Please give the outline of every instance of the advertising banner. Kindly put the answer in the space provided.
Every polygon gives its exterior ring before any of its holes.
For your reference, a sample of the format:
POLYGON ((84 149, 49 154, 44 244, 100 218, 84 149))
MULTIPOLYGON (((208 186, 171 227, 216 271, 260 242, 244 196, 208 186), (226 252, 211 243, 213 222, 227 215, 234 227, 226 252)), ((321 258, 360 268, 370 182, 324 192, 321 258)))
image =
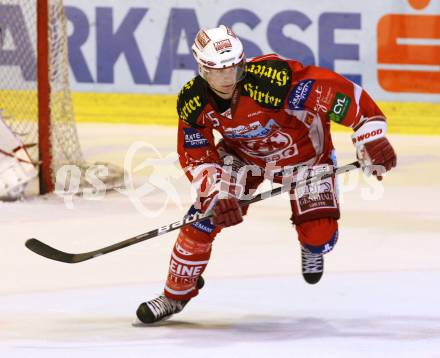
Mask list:
MULTIPOLYGON (((222 23, 230 26, 242 39, 248 57, 274 52, 284 57, 297 59, 305 64, 324 66, 343 74, 364 87, 378 100, 409 101, 440 101, 440 2, 425 0, 404 0, 356 2, 345 0, 293 1, 287 0, 268 2, 217 0, 154 1, 142 0, 65 0, 65 9, 68 22, 68 41, 72 88, 78 91, 160 93, 175 94, 183 83, 196 74, 196 66, 189 49, 199 28, 215 27, 222 23)), ((17 17, 9 17, 15 23, 8 23, 8 16, 2 16, 2 43, 21 25, 16 23, 17 17)), ((10 53, 7 64, 20 66, 21 54, 32 41, 15 44, 15 55, 10 53)), ((0 5, 4 15, 11 11, 14 5, 0 5)), ((0 56, 0 66, 6 65, 6 56, 0 56)), ((35 31, 28 26, 30 38, 35 31)))
POLYGON ((121 1, 75 0, 66 2, 66 13, 69 20, 69 43, 73 85, 75 89, 93 91, 165 93, 176 93, 182 84, 195 75, 196 67, 189 48, 200 27, 213 27, 223 24, 230 26, 242 39, 248 57, 274 52, 284 57, 297 59, 305 64, 313 64, 333 69, 365 87, 376 99, 399 101, 440 101, 440 1, 409 1, 405 0, 356 2, 345 0, 321 0, 312 2, 305 0, 265 2, 245 1, 121 1))
MULTIPOLYGON (((175 97, 182 85, 197 74, 197 67, 191 53, 191 46, 198 30, 224 24, 230 26, 242 40, 247 58, 271 52, 302 62, 306 65, 316 65, 332 69, 364 87, 376 100, 388 103, 440 103, 440 0, 370 0, 366 2, 343 0, 285 0, 256 2, 252 0, 170 0, 164 1, 140 0, 64 0, 67 19, 70 85, 81 110, 87 109, 84 117, 94 116, 92 112, 98 109, 104 111, 110 101, 114 107, 112 113, 120 112, 125 118, 148 117, 152 107, 159 108, 158 116, 174 117, 175 97), (144 113, 137 113, 135 108, 140 98, 153 106, 143 106, 144 113), (162 114, 163 108, 171 108, 172 113, 162 114)), ((22 7, 15 6, 13 0, 1 0, 0 5, 0 71, 16 71, 23 81, 31 83, 35 77, 28 65, 29 61, 36 63, 35 50, 31 45, 35 36, 35 26, 24 15, 19 17, 22 7), (13 33, 24 27, 28 32, 28 40, 21 35, 19 42, 13 33)))

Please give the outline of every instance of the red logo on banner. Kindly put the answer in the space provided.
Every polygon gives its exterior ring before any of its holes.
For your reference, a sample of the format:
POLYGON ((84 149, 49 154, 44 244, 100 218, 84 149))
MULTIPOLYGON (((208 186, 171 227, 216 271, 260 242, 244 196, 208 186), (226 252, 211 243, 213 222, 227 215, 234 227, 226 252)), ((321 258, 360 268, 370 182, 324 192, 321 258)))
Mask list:
MULTIPOLYGON (((381 18, 378 24, 377 32, 378 54, 378 65, 383 67, 378 70, 378 82, 385 91, 396 92, 440 93, 440 71, 427 66, 439 66, 440 62, 440 46, 438 42, 440 38, 440 15, 424 15, 390 14, 381 18), (405 69, 405 65, 414 67, 405 69), (426 70, 422 67, 427 65, 426 70)), ((429 5, 430 0, 407 0, 414 9, 420 10, 429 5)))

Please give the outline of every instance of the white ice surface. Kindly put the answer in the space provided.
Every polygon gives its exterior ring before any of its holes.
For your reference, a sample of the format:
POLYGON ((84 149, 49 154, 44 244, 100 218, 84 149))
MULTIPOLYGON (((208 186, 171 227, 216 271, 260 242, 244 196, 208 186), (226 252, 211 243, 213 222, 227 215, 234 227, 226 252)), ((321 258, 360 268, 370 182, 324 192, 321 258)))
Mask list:
MULTIPOLYGON (((83 263, 71 265, 51 261, 33 254, 24 247, 26 238, 35 237, 65 251, 80 252, 98 248, 177 220, 183 215, 190 202, 189 187, 184 178, 175 176, 172 182, 179 190, 181 206, 171 202, 157 218, 148 218, 140 214, 126 197, 118 193, 107 194, 102 201, 90 201, 76 196, 73 210, 66 209, 61 198, 54 196, 33 198, 17 203, 0 203, 1 246, 0 327, 0 357, 313 357, 440 357, 440 262, 439 258, 440 189, 438 183, 440 156, 440 137, 391 136, 399 157, 399 166, 384 179, 384 196, 379 200, 363 200, 362 191, 371 188, 371 182, 362 180, 357 187, 343 195, 340 241, 334 251, 326 256, 326 273, 317 286, 308 286, 301 277, 299 251, 295 232, 289 222, 290 210, 287 196, 271 198, 251 207, 244 223, 221 233, 215 243, 211 262, 205 273, 206 287, 182 312, 158 327, 131 327, 137 305, 161 291, 175 232, 83 263)), ((174 129, 160 127, 81 125, 79 129, 86 155, 93 160, 110 160, 121 163, 130 144, 140 140, 154 144, 164 157, 174 150, 174 129)), ((334 138, 340 165, 353 160, 353 151, 347 134, 335 134, 334 138)), ((158 210, 167 197, 161 190, 154 190, 142 200, 148 208, 158 210)), ((160 172, 174 175, 174 169, 164 165, 160 172)), ((154 153, 140 154, 153 157, 154 153)))

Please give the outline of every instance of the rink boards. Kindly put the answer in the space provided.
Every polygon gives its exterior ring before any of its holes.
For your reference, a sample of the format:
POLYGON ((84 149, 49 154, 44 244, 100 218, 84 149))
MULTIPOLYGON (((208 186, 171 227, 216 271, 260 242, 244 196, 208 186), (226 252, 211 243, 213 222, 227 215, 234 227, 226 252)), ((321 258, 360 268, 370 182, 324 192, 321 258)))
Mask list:
MULTIPOLYGON (((193 38, 200 27, 215 27, 221 22, 230 26, 241 36, 247 58, 274 51, 283 57, 296 59, 307 65, 318 65, 334 70, 361 85, 378 101, 389 119, 391 133, 439 133, 438 125, 440 94, 440 6, 438 2, 426 0, 400 0, 385 2, 378 0, 361 3, 344 0, 321 0, 312 8, 307 0, 297 0, 294 5, 286 0, 271 3, 243 0, 239 6, 233 1, 200 1, 194 0, 158 2, 146 0, 119 1, 115 0, 64 0, 68 35, 70 85, 74 94, 75 110, 79 121, 176 125, 175 97, 182 85, 196 74, 197 68, 190 51, 193 38)), ((32 19, 11 1, 0 5, 2 16, 2 34, 0 38, 0 74, 15 71, 18 82, 2 84, 1 100, 9 101, 5 86, 12 90, 34 88, 36 59, 32 19)), ((28 94, 21 92, 14 98, 27 103, 28 94)))

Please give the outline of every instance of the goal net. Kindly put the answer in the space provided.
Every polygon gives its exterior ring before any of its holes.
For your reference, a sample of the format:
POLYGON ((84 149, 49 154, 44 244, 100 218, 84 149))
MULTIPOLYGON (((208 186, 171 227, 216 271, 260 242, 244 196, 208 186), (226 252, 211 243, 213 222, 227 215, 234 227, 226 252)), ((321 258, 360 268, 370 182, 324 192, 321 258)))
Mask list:
MULTIPOLYGON (((87 167, 79 143, 71 97, 68 74, 67 26, 62 0, 0 0, 0 109, 8 126, 26 145, 35 144, 27 149, 31 158, 35 163, 39 163, 40 193, 53 191, 57 170, 65 164, 75 164, 84 171, 87 167)), ((112 186, 121 181, 123 171, 114 166, 109 166, 109 175, 105 181, 112 186)))

